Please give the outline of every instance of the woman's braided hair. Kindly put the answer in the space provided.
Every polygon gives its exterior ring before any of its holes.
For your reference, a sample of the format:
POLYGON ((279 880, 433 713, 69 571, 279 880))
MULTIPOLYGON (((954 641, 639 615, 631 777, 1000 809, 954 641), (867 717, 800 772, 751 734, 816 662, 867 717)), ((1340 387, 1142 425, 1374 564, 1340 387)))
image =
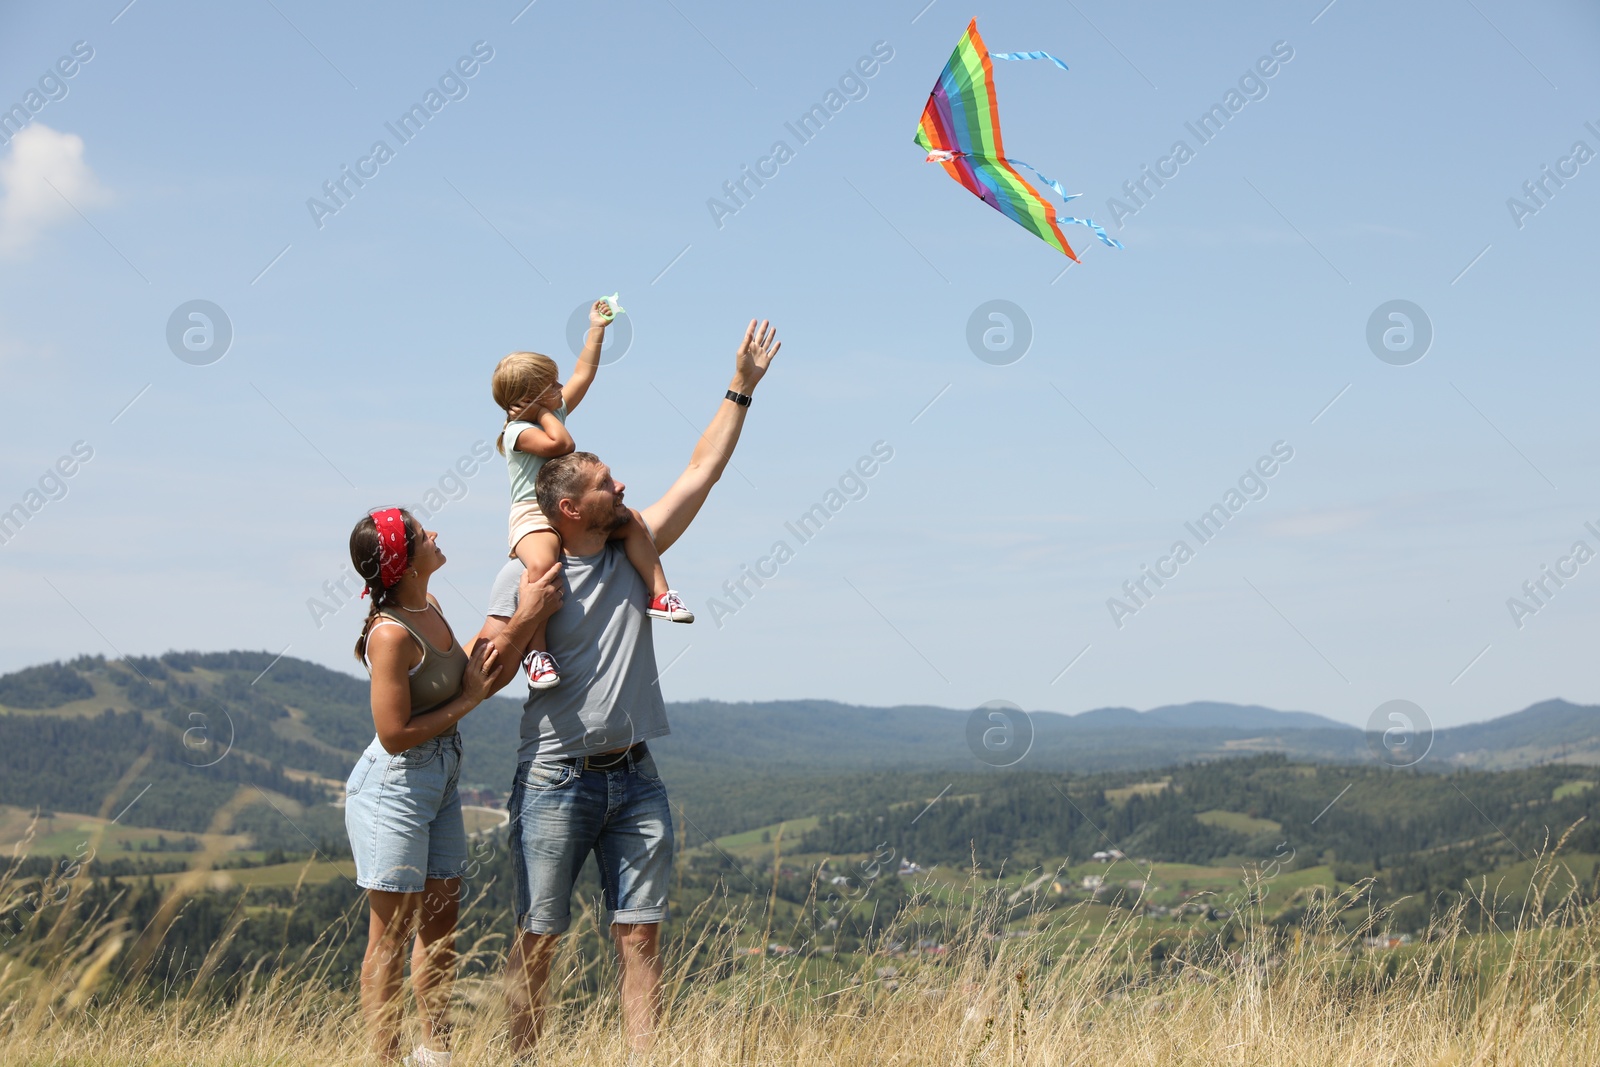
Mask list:
MULTIPOLYGON (((349 543, 352 566, 365 582, 369 601, 369 610, 355 645, 355 657, 364 662, 369 631, 379 612, 394 595, 394 586, 384 588, 381 579, 381 544, 376 524, 370 513, 360 519, 352 531, 349 543)), ((410 512, 400 509, 405 525, 406 562, 408 567, 415 553, 418 525, 410 512)))

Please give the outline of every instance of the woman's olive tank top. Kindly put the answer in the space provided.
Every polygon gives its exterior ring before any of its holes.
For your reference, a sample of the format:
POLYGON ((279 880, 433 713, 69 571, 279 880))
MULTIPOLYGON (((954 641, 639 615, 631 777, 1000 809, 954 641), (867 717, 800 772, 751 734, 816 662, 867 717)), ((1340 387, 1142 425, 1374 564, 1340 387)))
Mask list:
POLYGON ((462 692, 462 681, 469 657, 451 630, 451 644, 448 650, 438 650, 421 634, 403 619, 385 610, 377 614, 384 620, 401 626, 407 630, 423 651, 423 659, 409 675, 409 685, 412 717, 437 708, 456 698, 462 692))

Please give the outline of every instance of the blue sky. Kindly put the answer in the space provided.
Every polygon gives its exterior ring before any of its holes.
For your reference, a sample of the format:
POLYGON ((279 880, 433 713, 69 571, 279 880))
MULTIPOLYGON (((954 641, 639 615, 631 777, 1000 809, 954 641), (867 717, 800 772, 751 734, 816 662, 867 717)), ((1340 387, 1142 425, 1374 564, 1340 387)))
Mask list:
POLYGON ((570 364, 564 329, 574 307, 619 289, 635 336, 571 423, 578 444, 606 457, 640 505, 666 488, 717 404, 745 320, 770 316, 786 341, 730 471, 666 568, 701 620, 657 634, 668 699, 811 697, 972 707, 991 698, 1062 711, 1214 699, 1315 711, 1358 724, 1386 699, 1412 699, 1440 726, 1501 714, 1551 696, 1600 703, 1591 647, 1600 611, 1600 564, 1571 557, 1577 540, 1600 552, 1600 516, 1594 312, 1600 161, 1576 162, 1574 142, 1600 153, 1599 12, 1573 1, 1531 11, 1497 0, 1226 5, 820 3, 795 8, 674 0, 322 7, 291 0, 222 5, 119 1, 8 7, 0 18, 0 105, 38 103, 0 154, 0 364, 10 400, 0 432, 0 507, 38 505, 0 547, 0 669, 87 653, 264 647, 354 671, 349 649, 363 607, 336 605, 321 589, 344 568, 347 530, 369 505, 418 501, 443 479, 455 496, 431 520, 451 561, 436 589, 458 633, 475 629, 502 552, 508 487, 497 462, 451 482, 451 466, 499 430, 487 376, 505 351, 533 347, 570 364), (1000 63, 996 78, 1008 151, 1062 182, 1128 246, 1113 252, 1072 226, 1076 267, 924 164, 911 138, 928 91, 971 15, 995 51, 1048 49, 1070 64, 1000 63), (1392 366, 1368 348, 1367 320, 1392 299, 1420 306, 1434 335, 1423 359, 1392 366), (168 318, 192 299, 219 305, 233 331, 225 357, 185 363, 167 345, 168 318), (1033 334, 1027 354, 1003 366, 976 358, 967 321, 991 299, 1021 307, 1033 334), (1294 453, 1205 545, 1185 530, 1279 442, 1294 453), (807 543, 786 529, 880 441, 893 453, 807 543), (1207 144, 1187 130, 1276 47, 1292 51, 1207 144), (1140 205, 1121 192, 1183 139, 1194 156, 1140 205), (1136 606, 1122 591, 1181 540, 1194 554, 1136 606), (722 191, 781 142, 793 155, 740 206, 722 191), (782 539, 794 556, 738 602, 722 591, 782 539), (377 169, 333 215, 307 208, 344 167, 377 169), (433 88, 441 106, 407 144, 385 129, 433 88), (805 144, 786 127, 838 88, 837 113, 805 144), (1576 573, 1531 602, 1521 589, 1548 565, 1576 573), (1547 166, 1570 174, 1534 204, 1522 190, 1547 166), (846 79, 877 48, 871 78, 846 79), (393 158, 362 165, 381 138, 393 158))

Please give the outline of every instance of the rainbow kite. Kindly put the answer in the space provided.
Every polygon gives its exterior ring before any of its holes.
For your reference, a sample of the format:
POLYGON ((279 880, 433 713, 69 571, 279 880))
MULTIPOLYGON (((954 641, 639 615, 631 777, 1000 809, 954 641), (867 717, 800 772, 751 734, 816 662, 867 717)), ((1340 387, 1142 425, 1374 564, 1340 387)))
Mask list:
POLYGON ((973 18, 931 92, 914 141, 927 151, 926 162, 940 163, 951 177, 999 212, 1074 260, 1079 260, 1060 229, 1061 222, 1089 226, 1104 244, 1120 249, 1124 246, 1090 218, 1058 217, 1054 207, 1016 171, 1017 165, 1029 169, 1067 202, 1077 197, 1027 164, 1005 156, 1001 138, 991 60, 1048 60, 1066 71, 1066 63, 1046 52, 988 53, 973 18))

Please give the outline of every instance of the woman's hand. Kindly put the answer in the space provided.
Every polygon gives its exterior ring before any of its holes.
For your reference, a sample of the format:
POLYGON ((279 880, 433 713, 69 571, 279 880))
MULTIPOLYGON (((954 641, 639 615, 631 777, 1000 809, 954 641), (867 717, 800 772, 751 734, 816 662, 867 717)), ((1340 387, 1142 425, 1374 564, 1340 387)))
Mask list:
POLYGON ((482 703, 495 689, 490 685, 499 670, 499 652, 492 642, 479 641, 474 646, 462 678, 462 694, 475 704, 482 703))

